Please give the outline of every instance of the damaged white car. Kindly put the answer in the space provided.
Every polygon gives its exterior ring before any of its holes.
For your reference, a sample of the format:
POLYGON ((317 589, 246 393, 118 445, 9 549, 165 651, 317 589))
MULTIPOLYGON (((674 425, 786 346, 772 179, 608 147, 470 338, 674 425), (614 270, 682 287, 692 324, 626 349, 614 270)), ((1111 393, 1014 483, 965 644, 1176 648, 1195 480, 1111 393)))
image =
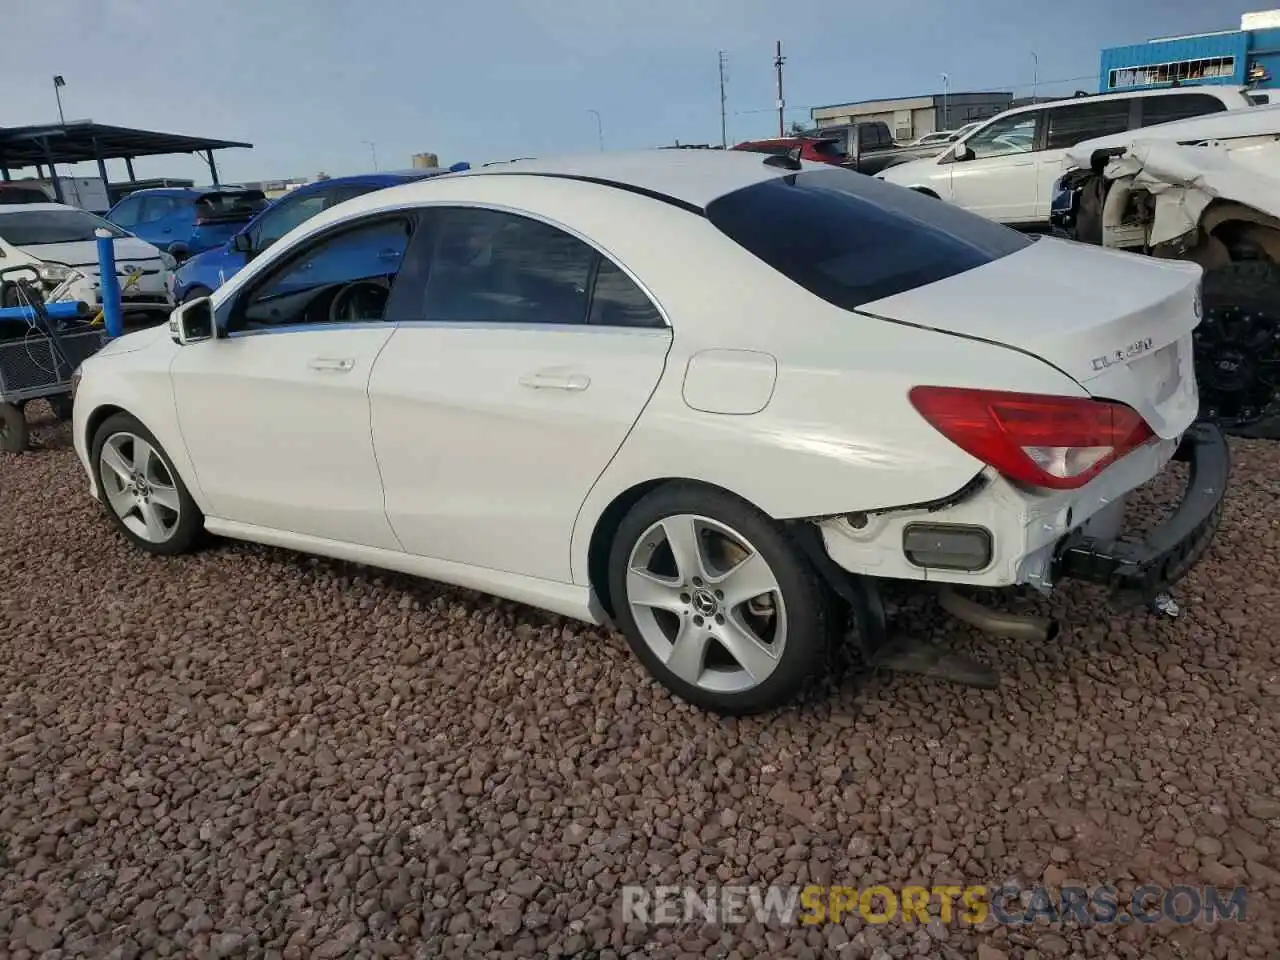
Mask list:
POLYGON ((1178 122, 1084 143, 1070 153, 1075 168, 1059 181, 1054 202, 1054 223, 1074 239, 1161 258, 1192 261, 1204 268, 1203 295, 1205 317, 1195 333, 1196 364, 1204 416, 1221 424, 1229 433, 1250 437, 1280 438, 1280 108, 1279 104, 1178 122))
POLYGON ((889 640, 881 587, 940 591, 947 610, 993 633, 1045 641, 1055 625, 982 607, 955 589, 1040 587, 1073 577, 1111 586, 1119 602, 1151 602, 1189 570, 1216 533, 1229 471, 1227 443, 1216 426, 1194 423, 1198 402, 1189 344, 1199 316, 1199 270, 1021 233, 911 191, 832 166, 739 152, 659 151, 509 163, 374 192, 338 205, 297 227, 212 295, 179 306, 169 326, 120 337, 84 363, 74 403, 74 442, 91 491, 122 536, 151 554, 189 551, 205 532, 388 568, 476 589, 587 621, 617 624, 648 671, 683 699, 731 714, 785 703, 817 668, 850 611, 873 664, 992 684, 991 670, 920 641, 889 640), (1190 461, 1188 488, 1172 517, 1140 543, 1119 539, 1126 495, 1161 474, 1174 457, 1190 461))

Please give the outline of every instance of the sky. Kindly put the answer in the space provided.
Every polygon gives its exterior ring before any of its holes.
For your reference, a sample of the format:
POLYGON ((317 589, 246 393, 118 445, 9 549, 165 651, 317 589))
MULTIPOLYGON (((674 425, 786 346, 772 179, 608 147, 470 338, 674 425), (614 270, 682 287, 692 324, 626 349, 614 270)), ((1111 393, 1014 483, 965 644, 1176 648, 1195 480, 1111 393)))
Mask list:
MULTIPOLYGON (((65 118, 249 142, 255 149, 222 151, 217 158, 222 181, 349 174, 380 169, 407 168, 416 152, 435 152, 444 165, 597 149, 599 132, 607 149, 647 148, 677 142, 720 142, 719 52, 727 53, 729 142, 777 134, 774 41, 782 41, 787 122, 808 120, 808 106, 941 92, 946 72, 952 90, 1008 90, 1028 96, 1038 69, 1041 95, 1096 89, 1100 49, 1162 36, 1238 28, 1241 13, 1267 4, 1193 0, 884 0, 292 0, 3 0, 6 41, 0 63, 0 127, 58 120, 52 76, 62 74, 65 118)), ((136 161, 138 177, 173 176, 208 182, 208 168, 188 155, 136 161)), ((126 179, 122 161, 109 165, 110 179, 126 179)), ((59 172, 97 175, 93 164, 59 172)))

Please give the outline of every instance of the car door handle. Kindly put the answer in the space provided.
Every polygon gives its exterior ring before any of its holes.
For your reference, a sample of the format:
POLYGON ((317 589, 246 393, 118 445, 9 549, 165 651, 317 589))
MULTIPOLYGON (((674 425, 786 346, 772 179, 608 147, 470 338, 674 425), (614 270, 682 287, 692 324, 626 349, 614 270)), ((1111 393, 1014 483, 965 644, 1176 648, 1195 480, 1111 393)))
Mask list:
POLYGON ((520 385, 534 389, 555 389, 571 391, 584 391, 590 386, 590 378, 584 374, 543 372, 526 375, 520 379, 520 385))
POLYGON ((322 371, 348 372, 354 368, 356 362, 351 358, 336 358, 316 357, 308 361, 308 367, 313 370, 322 371))
POLYGON ((400 256, 400 251, 389 248, 380 251, 377 255, 377 259, 388 261, 398 259, 400 256))

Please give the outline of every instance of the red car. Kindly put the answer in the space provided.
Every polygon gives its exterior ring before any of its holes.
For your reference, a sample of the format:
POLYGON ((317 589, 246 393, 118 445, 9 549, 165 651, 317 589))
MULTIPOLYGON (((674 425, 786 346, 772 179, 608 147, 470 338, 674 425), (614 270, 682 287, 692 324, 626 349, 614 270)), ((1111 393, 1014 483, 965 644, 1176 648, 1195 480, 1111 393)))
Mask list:
POLYGON ((734 146, 733 150, 746 151, 772 155, 786 155, 797 148, 801 150, 799 159, 810 161, 841 165, 847 163, 848 157, 839 138, 823 137, 793 136, 742 142, 734 146))

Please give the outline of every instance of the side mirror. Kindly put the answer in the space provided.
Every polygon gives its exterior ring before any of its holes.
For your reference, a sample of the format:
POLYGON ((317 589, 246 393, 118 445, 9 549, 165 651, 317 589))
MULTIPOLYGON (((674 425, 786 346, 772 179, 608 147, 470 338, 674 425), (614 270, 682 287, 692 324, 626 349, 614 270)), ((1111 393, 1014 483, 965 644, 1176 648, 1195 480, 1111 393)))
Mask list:
POLYGON ((185 303, 174 309, 169 318, 169 328, 172 339, 181 346, 216 338, 216 332, 214 315, 211 298, 206 296, 185 303))
POLYGON ((964 143, 960 143, 954 148, 953 155, 953 159, 958 162, 968 161, 974 159, 974 153, 970 147, 964 143))
POLYGON ((243 232, 235 235, 232 240, 232 248, 238 252, 249 254, 252 252, 252 242, 248 232, 243 232))

